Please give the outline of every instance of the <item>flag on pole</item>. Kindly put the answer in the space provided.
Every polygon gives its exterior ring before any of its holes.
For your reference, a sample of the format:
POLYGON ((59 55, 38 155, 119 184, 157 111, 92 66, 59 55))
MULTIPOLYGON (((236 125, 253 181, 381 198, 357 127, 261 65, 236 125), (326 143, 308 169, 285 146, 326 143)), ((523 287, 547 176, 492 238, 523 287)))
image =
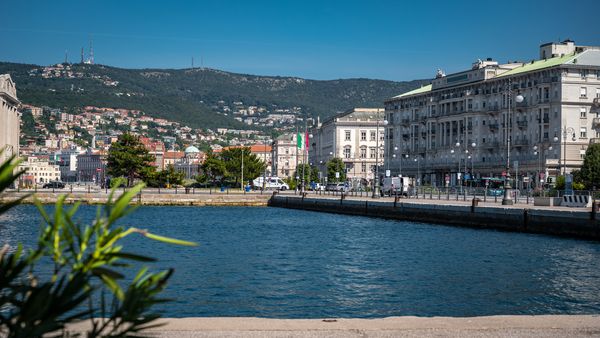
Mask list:
POLYGON ((303 134, 299 133, 297 135, 297 148, 301 149, 303 144, 302 139, 302 135, 303 134))
POLYGON ((308 150, 309 148, 309 137, 308 132, 305 132, 305 149, 308 150))

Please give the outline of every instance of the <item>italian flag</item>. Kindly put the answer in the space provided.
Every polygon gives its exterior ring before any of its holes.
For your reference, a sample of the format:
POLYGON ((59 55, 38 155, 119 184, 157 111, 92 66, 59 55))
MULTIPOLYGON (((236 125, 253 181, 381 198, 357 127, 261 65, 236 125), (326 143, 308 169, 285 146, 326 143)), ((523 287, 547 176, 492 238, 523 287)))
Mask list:
POLYGON ((297 146, 300 150, 301 149, 305 147, 307 150, 309 147, 309 141, 308 132, 307 132, 303 135, 302 133, 298 133, 297 136, 297 146), (304 143, 303 141, 304 138, 304 143))

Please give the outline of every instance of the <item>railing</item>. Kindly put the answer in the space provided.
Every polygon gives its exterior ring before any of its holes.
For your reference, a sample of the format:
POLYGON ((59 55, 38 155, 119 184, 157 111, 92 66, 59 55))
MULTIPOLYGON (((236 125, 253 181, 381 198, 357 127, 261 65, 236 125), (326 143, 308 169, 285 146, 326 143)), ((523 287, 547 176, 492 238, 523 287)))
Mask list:
POLYGON ((518 120, 517 123, 518 127, 521 128, 526 128, 528 124, 528 121, 526 120, 518 120))
POLYGON ((499 124, 497 123, 490 123, 489 125, 488 123, 488 128, 493 131, 494 130, 498 130, 499 126, 499 124))
POLYGON ((520 147, 528 145, 529 143, 528 139, 516 139, 514 143, 516 145, 514 146, 520 147))

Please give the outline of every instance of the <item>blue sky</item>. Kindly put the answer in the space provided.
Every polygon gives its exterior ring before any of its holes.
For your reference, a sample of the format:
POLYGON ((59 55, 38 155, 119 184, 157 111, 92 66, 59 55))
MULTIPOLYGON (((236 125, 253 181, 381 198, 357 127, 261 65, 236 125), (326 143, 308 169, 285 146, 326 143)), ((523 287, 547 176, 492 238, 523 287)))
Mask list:
POLYGON ((269 1, 129 1, 35 1, 19 0, 5 7, 0 26, 2 41, 0 48, 0 61, 45 64, 61 62, 67 49, 70 61, 79 61, 81 47, 88 48, 88 37, 92 36, 96 63, 128 68, 189 68, 193 56, 198 67, 202 59, 204 66, 234 72, 265 75, 295 76, 314 79, 331 79, 365 77, 400 81, 433 77, 437 68, 442 68, 448 73, 463 70, 478 58, 492 57, 502 62, 509 60, 529 60, 538 57, 538 44, 570 38, 583 45, 600 45, 600 26, 597 22, 600 5, 599 0, 563 1, 405 1, 329 1, 325 0, 269 1))

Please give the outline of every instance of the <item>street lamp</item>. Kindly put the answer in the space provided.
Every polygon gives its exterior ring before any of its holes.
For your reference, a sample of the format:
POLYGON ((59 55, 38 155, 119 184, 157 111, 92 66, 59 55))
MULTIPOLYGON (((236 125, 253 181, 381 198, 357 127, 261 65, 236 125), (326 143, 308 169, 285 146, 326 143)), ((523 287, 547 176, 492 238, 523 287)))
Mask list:
MULTIPOLYGON (((373 191, 372 198, 379 198, 380 196, 379 185, 379 150, 380 152, 379 145, 379 114, 378 114, 376 122, 376 154, 375 173, 374 186, 373 191)), ((388 120, 383 120, 382 124, 385 126, 388 124, 388 120)))
MULTIPOLYGON (((506 172, 504 188, 504 195, 502 201, 502 205, 513 205, 514 203, 512 196, 512 190, 510 180, 510 153, 511 145, 512 123, 511 109, 512 103, 512 81, 509 80, 508 92, 507 99, 507 104, 508 108, 506 120, 507 150, 507 157, 506 172)), ((521 95, 517 95, 514 100, 518 103, 524 102, 524 97, 521 95)))
POLYGON ((420 182, 420 163, 418 157, 415 157, 414 160, 417 164, 417 176, 415 184, 416 184, 417 189, 418 189, 420 182))
MULTIPOLYGON (((563 138, 563 154, 562 159, 563 157, 562 164, 562 172, 563 176, 566 175, 566 145, 568 134, 572 134, 572 142, 576 141, 576 136, 575 131, 572 127, 568 127, 564 126, 561 130, 563 138)), ((557 138, 556 136, 555 139, 557 138)))

